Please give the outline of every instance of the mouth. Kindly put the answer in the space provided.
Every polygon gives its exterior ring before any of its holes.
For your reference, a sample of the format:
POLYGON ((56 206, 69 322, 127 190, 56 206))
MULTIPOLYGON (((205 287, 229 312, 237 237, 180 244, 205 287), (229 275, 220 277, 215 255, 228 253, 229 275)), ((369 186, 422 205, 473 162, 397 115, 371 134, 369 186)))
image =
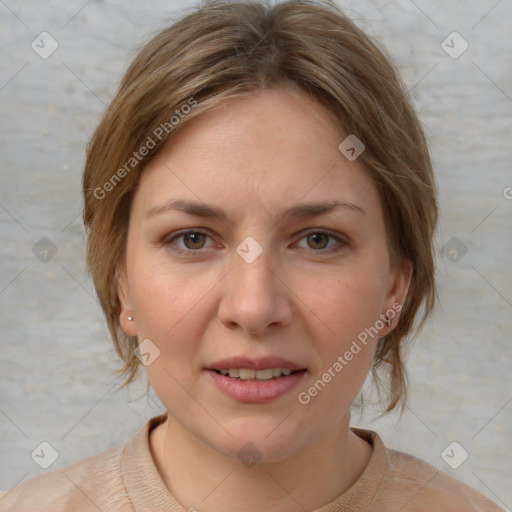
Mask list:
POLYGON ((305 372, 307 369, 292 370, 288 368, 275 367, 277 368, 270 368, 257 370, 249 368, 232 368, 228 369, 212 370, 221 375, 229 377, 233 379, 248 381, 256 380, 265 381, 272 380, 300 372, 305 372))
POLYGON ((268 357, 257 359, 252 359, 245 357, 232 357, 212 364, 205 368, 206 373, 210 375, 213 384, 225 395, 240 402, 251 403, 265 403, 276 399, 287 394, 302 381, 308 370, 303 365, 278 357, 268 357))
POLYGON ((209 365, 204 369, 214 371, 220 374, 234 379, 247 380, 270 380, 284 376, 288 376, 295 372, 308 370, 305 366, 283 358, 275 356, 269 356, 258 358, 251 358, 244 356, 236 356, 220 360, 209 365))

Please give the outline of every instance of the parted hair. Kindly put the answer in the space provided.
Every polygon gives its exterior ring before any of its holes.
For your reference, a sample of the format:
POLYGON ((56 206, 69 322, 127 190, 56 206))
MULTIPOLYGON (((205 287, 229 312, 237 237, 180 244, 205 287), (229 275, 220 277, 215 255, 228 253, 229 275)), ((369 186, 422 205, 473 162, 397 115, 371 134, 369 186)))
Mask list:
POLYGON ((124 260, 131 203, 142 172, 161 147, 194 117, 228 100, 247 98, 269 87, 277 87, 293 93, 305 93, 325 107, 341 133, 354 134, 366 147, 358 159, 378 190, 382 202, 391 263, 397 268, 409 261, 413 268, 411 283, 397 327, 378 343, 372 370, 380 391, 385 390, 385 412, 405 403, 407 386, 404 356, 406 341, 423 326, 435 303, 434 257, 433 240, 438 214, 435 182, 425 134, 398 71, 384 51, 332 2, 325 0, 290 0, 278 3, 260 1, 234 2, 208 1, 191 9, 141 47, 128 68, 113 99, 103 115, 88 146, 83 179, 84 212, 83 218, 87 233, 87 264, 117 352, 123 363, 117 373, 125 379, 121 387, 135 380, 140 363, 135 353, 138 339, 127 335, 121 328, 119 319, 121 308, 118 292, 118 268, 124 260))

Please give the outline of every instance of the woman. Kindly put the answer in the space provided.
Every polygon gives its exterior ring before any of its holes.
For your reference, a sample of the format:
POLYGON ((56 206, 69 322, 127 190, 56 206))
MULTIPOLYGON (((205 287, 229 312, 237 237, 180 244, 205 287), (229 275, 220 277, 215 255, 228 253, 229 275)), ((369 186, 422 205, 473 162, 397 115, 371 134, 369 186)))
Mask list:
POLYGON ((24 482, 0 497, 0 510, 216 511, 245 510, 295 511, 502 510, 482 495, 417 458, 388 449, 375 432, 350 427, 350 409, 369 372, 383 371, 389 379, 385 409, 389 411, 406 403, 403 343, 433 310, 435 293, 432 239, 438 217, 435 184, 424 134, 397 73, 384 55, 360 29, 331 4, 293 0, 270 7, 260 3, 210 3, 182 18, 144 46, 128 69, 89 146, 83 180, 85 224, 88 230, 87 262, 117 350, 124 363, 125 385, 134 380, 141 366, 167 412, 148 421, 131 439, 98 455, 24 482))

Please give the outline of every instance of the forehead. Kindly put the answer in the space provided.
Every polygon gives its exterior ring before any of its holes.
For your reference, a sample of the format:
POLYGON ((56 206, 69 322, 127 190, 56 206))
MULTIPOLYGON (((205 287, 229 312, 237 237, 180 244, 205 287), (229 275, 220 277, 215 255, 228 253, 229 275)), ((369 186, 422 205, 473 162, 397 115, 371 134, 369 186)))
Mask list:
POLYGON ((135 198, 137 205, 146 210, 170 199, 181 197, 217 204, 237 215, 260 208, 268 212, 299 202, 338 199, 360 205, 371 214, 380 215, 380 202, 377 191, 360 162, 350 161, 342 155, 337 146, 347 135, 338 128, 326 109, 304 94, 297 95, 278 89, 269 89, 246 99, 228 101, 199 115, 185 124, 144 171, 135 198))

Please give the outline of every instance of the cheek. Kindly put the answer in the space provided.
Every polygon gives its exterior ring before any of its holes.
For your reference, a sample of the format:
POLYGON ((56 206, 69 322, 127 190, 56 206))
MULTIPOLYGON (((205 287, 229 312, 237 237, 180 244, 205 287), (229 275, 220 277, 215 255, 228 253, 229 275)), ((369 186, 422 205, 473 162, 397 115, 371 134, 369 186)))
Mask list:
POLYGON ((158 357, 144 368, 151 382, 158 387, 158 382, 168 382, 171 374, 181 380, 191 374, 190 369, 194 363, 195 344, 198 337, 194 331, 197 327, 192 320, 199 305, 196 288, 179 272, 175 272, 161 264, 154 265, 148 264, 144 266, 141 260, 132 269, 131 293, 138 338, 141 345, 140 350, 143 350, 142 342, 146 344, 158 357), (181 376, 176 375, 176 368, 184 372, 181 376))
POLYGON ((310 298, 305 301, 318 318, 328 334, 331 346, 334 339, 339 341, 335 344, 339 347, 348 341, 355 338, 366 329, 374 326, 383 310, 385 299, 385 287, 378 284, 383 280, 381 276, 371 271, 367 268, 359 271, 353 267, 340 272, 336 278, 327 278, 320 281, 316 280, 315 285, 311 284, 304 289, 303 296, 310 298), (306 289, 315 290, 313 294, 306 289))
POLYGON ((344 278, 326 280, 313 296, 310 293, 310 309, 315 314, 311 316, 311 327, 316 345, 316 350, 320 357, 307 386, 302 388, 298 397, 298 402, 308 408, 310 413, 326 419, 329 424, 337 422, 355 400, 371 368, 378 340, 378 336, 372 328, 380 317, 382 302, 382 294, 375 284, 375 276, 365 273, 352 272, 344 278))
POLYGON ((190 398, 184 389, 189 390, 193 393, 195 381, 193 377, 198 361, 201 331, 205 328, 200 319, 206 319, 205 305, 207 301, 201 298, 211 286, 202 286, 182 269, 172 268, 168 265, 158 263, 134 266, 132 275, 136 276, 132 285, 132 296, 139 340, 151 340, 149 346, 157 355, 148 365, 144 365, 144 370, 151 385, 168 411, 172 413, 186 407, 190 398))
MULTIPOLYGON (((320 358, 315 377, 321 380, 316 388, 328 387, 321 402, 328 405, 333 400, 349 405, 358 393, 371 367, 379 335, 375 327, 383 310, 385 296, 384 287, 378 284, 383 281, 381 275, 370 271, 368 266, 362 271, 352 268, 345 272, 341 271, 336 278, 317 280, 314 294, 309 293, 309 301, 304 301, 311 310, 311 329, 315 332, 314 336, 320 358)), ((311 289, 312 282, 301 293, 305 293, 307 288, 311 289)), ((314 396, 316 390, 310 390, 314 396)))
POLYGON ((164 263, 143 262, 139 260, 132 270, 133 282, 131 283, 132 299, 137 320, 137 327, 141 335, 152 335, 159 339, 170 333, 175 329, 181 327, 182 320, 192 313, 199 301, 203 290, 183 269, 176 268, 164 263))

